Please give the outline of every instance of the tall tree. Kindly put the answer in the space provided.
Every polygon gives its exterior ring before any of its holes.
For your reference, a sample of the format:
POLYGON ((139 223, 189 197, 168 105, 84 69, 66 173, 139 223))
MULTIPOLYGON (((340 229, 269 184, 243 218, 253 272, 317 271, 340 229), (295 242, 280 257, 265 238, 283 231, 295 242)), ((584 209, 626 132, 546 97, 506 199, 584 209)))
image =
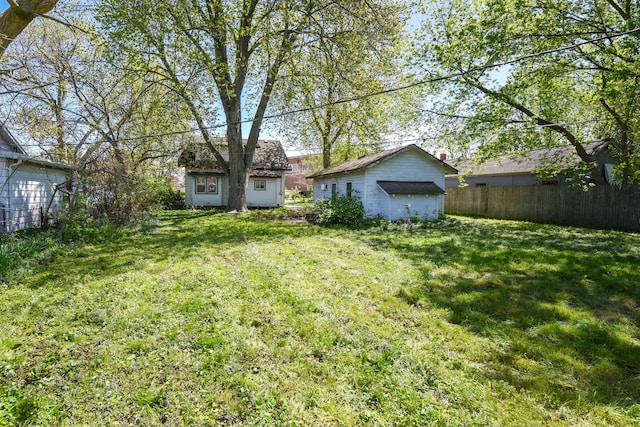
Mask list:
POLYGON ((319 43, 308 45, 289 63, 284 72, 289 77, 281 82, 282 89, 279 94, 277 101, 281 110, 299 109, 295 115, 288 114, 281 119, 278 126, 296 145, 322 153, 323 167, 329 167, 335 158, 344 160, 379 149, 385 135, 391 132, 393 125, 408 115, 399 108, 406 103, 399 92, 384 95, 370 96, 398 83, 402 72, 400 57, 406 41, 403 26, 410 13, 409 5, 396 2, 379 2, 375 4, 365 4, 358 10, 349 13, 339 10, 325 24, 335 36, 330 40, 319 39, 319 43), (356 31, 346 31, 355 18, 360 24, 356 31))
POLYGON ((59 1, 57 0, 8 0, 9 8, 0 14, 0 57, 2 56, 9 45, 35 18, 51 11, 59 1))
POLYGON ((163 176, 165 158, 175 159, 179 138, 171 133, 185 129, 186 125, 181 105, 173 94, 157 82, 129 70, 125 61, 106 61, 104 42, 98 35, 73 30, 54 22, 36 22, 29 26, 3 58, 8 71, 0 82, 3 94, 0 110, 8 126, 19 129, 22 136, 28 137, 27 147, 30 153, 77 166, 81 182, 92 182, 84 190, 93 194, 92 200, 101 199, 103 212, 120 221, 125 220, 138 209, 145 192, 150 193, 144 185, 163 176))
POLYGON ((507 152, 554 145, 570 145, 588 168, 595 183, 601 185, 605 181, 585 149, 586 142, 596 139, 610 139, 621 164, 620 172, 624 182, 639 180, 637 149, 640 125, 633 111, 637 111, 640 50, 636 30, 639 4, 630 0, 595 0, 587 2, 575 0, 552 2, 540 0, 429 1, 425 7, 426 20, 423 49, 419 55, 426 79, 448 75, 453 76, 433 86, 436 96, 433 108, 455 139, 465 144, 478 144, 485 157, 507 152))
MULTIPOLYGON (((353 0, 197 0, 161 1, 152 5, 138 0, 106 0, 102 12, 104 26, 111 34, 114 47, 136 59, 141 66, 164 79, 165 84, 181 97, 188 107, 204 141, 223 168, 229 179, 229 197, 227 210, 246 211, 246 190, 254 153, 265 115, 276 84, 281 77, 282 66, 298 55, 303 47, 321 41, 329 41, 336 35, 326 23, 326 18, 339 12, 349 14, 372 2, 361 2, 353 0), (228 160, 215 147, 212 129, 216 128, 217 111, 211 109, 216 105, 222 112, 228 151, 228 160), (247 139, 243 138, 242 122, 245 116, 250 117, 251 125, 247 139)), ((356 32, 362 23, 355 19, 341 31, 356 32)))

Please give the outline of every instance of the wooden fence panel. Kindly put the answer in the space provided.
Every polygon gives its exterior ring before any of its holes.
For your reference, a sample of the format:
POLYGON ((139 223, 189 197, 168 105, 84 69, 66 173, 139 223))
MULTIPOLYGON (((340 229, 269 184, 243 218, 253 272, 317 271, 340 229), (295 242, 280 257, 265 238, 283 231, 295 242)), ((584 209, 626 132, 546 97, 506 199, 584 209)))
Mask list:
POLYGON ((500 219, 508 219, 588 227, 634 230, 640 231, 640 186, 632 186, 622 189, 610 186, 594 187, 586 191, 574 188, 558 186, 531 185, 527 186, 461 187, 446 189, 445 212, 453 214, 465 214, 500 219))

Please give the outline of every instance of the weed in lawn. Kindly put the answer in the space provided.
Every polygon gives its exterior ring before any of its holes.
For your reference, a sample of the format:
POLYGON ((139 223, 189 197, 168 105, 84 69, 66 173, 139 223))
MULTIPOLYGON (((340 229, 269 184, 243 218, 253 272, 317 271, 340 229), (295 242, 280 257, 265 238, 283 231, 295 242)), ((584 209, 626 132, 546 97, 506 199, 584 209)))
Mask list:
POLYGON ((0 308, 11 315, 0 317, 0 417, 33 425, 81 425, 103 420, 105 424, 256 425, 628 425, 638 421, 639 290, 640 237, 630 234, 505 222, 453 219, 423 225, 372 227, 363 230, 325 229, 260 213, 229 215, 214 211, 165 212, 155 226, 113 236, 113 240, 83 241, 71 247, 51 248, 52 263, 32 265, 30 275, 19 274, 0 292, 0 308))

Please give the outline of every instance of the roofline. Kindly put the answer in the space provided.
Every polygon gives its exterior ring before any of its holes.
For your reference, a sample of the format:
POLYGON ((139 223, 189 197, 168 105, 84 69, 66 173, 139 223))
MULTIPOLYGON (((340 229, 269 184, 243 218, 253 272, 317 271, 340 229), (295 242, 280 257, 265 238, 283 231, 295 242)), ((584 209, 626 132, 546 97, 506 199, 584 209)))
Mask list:
MULTIPOLYGON (((327 173, 318 172, 318 173, 306 176, 307 179, 332 176, 360 172, 376 165, 397 155, 405 152, 411 149, 416 149, 424 155, 440 164, 446 170, 458 172, 455 168, 449 165, 445 162, 432 155, 420 147, 415 144, 410 144, 396 149, 389 149, 390 153, 372 162, 356 168, 345 170, 327 173)), ((339 166, 339 164, 334 166, 339 166)), ((371 155, 377 154, 375 153, 371 155)))
POLYGON ((445 178, 464 177, 464 178, 479 177, 503 176, 512 175, 538 175, 533 171, 528 171, 526 172, 507 172, 503 173, 475 174, 467 174, 469 175, 461 174, 451 174, 445 175, 445 178))
POLYGON ((77 166, 65 164, 63 163, 37 159, 18 153, 2 150, 0 152, 0 157, 8 158, 9 159, 22 161, 24 163, 28 163, 55 168, 69 170, 76 170, 79 168, 77 166))
POLYGON ((2 137, 9 145, 13 145, 18 151, 16 152, 19 154, 26 155, 25 151, 14 136, 13 135, 8 128, 1 124, 0 125, 0 133, 2 137))

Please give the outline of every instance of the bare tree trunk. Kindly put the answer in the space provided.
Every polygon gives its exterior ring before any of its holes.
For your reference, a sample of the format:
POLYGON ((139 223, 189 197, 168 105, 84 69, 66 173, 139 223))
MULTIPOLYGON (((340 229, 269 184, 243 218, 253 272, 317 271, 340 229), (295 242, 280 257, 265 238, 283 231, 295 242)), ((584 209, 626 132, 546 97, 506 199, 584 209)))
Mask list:
POLYGON ((9 45, 27 26, 35 17, 51 11, 59 0, 8 0, 10 7, 0 15, 0 56, 2 56, 9 45))
POLYGON ((227 211, 232 211, 243 212, 247 211, 247 207, 246 192, 248 184, 248 175, 251 164, 247 165, 245 161, 245 149, 243 145, 241 123, 240 105, 236 98, 232 98, 231 107, 228 111, 230 113, 227 117, 227 141, 229 152, 229 173, 228 177, 229 181, 229 198, 227 204, 227 211))

